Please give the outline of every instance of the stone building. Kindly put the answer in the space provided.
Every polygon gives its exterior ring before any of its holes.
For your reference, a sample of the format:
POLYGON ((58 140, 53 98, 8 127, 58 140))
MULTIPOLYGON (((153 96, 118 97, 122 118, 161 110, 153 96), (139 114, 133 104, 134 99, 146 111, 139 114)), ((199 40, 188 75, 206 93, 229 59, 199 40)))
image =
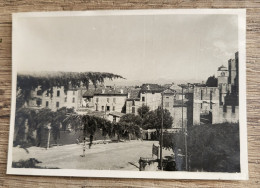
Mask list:
POLYGON ((53 87, 52 90, 52 95, 50 92, 46 91, 42 91, 40 86, 34 90, 32 90, 30 96, 31 94, 30 99, 28 103, 28 107, 31 108, 35 109, 48 108, 52 110, 53 111, 55 111, 60 108, 64 107, 77 109, 78 105, 78 90, 76 89, 72 89, 72 88, 67 91, 65 91, 63 86, 59 87, 53 87))
POLYGON ((210 123, 214 124, 226 122, 231 123, 235 123, 239 122, 239 108, 238 104, 239 98, 239 64, 238 52, 235 53, 235 58, 228 61, 228 68, 222 65, 218 69, 218 87, 194 87, 193 100, 193 124, 196 125, 203 123, 210 123))

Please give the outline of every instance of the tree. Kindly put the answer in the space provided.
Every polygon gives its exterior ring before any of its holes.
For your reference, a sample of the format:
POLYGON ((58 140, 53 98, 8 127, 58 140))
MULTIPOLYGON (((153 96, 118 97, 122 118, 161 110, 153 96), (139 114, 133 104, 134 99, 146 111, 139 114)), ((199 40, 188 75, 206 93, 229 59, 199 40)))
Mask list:
POLYGON ((21 107, 30 99, 30 95, 31 91, 39 87, 41 88, 42 92, 47 91, 52 97, 53 93, 53 87, 64 87, 64 90, 66 93, 70 86, 74 87, 78 87, 82 86, 88 88, 91 81, 96 88, 98 83, 103 83, 105 79, 113 79, 120 78, 124 79, 122 76, 110 73, 102 72, 104 73, 96 72, 42 72, 44 73, 30 74, 17 74, 17 92, 16 98, 17 108, 21 107))
POLYGON ((143 122, 143 128, 146 129, 156 129, 157 131, 157 132, 161 129, 162 119, 162 112, 163 114, 163 128, 167 129, 172 127, 173 119, 170 113, 167 109, 163 109, 163 112, 161 108, 159 108, 153 111, 149 111, 144 117, 143 122))
POLYGON ((135 124, 136 125, 141 126, 142 122, 142 119, 140 118, 141 117, 133 114, 127 114, 123 115, 120 119, 120 122, 131 123, 135 124))
POLYGON ((142 123, 142 119, 140 117, 133 114, 124 114, 120 119, 119 123, 121 126, 123 131, 123 135, 127 135, 130 141, 131 139, 131 135, 133 135, 137 137, 137 138, 141 137, 141 134, 140 127, 142 123))
POLYGON ((32 132, 36 129, 36 123, 34 118, 36 115, 36 114, 35 110, 27 109, 23 108, 16 111, 14 135, 14 145, 23 145, 21 146, 29 144, 29 145, 31 144, 27 142, 30 140, 33 144, 35 141, 32 136, 32 132))
MULTIPOLYGON (((187 147, 190 170, 193 171, 222 172, 240 172, 240 153, 239 130, 239 124, 232 124, 224 123, 222 124, 193 126, 189 130, 187 138, 187 147)), ((184 135, 181 131, 180 133, 164 133, 163 140, 163 147, 167 149, 172 149, 173 151, 177 151, 174 149, 181 149, 184 155, 185 148, 184 143, 184 135)))
POLYGON ((142 106, 137 109, 137 111, 140 117, 143 118, 144 118, 144 117, 150 110, 149 106, 143 104, 142 106))
POLYGON ((213 75, 214 76, 211 76, 207 79, 206 84, 206 86, 211 87, 217 87, 218 83, 218 79, 213 75))

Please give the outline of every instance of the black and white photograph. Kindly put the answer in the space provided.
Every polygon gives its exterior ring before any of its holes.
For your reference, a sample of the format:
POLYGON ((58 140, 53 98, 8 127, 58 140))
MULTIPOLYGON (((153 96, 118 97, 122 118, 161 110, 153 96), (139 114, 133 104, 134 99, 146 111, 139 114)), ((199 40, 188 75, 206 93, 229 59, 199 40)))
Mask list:
POLYGON ((100 177, 174 179, 235 179, 239 180, 248 179, 247 145, 246 94, 245 32, 246 14, 244 9, 182 9, 170 10, 127 10, 17 13, 13 14, 12 47, 12 103, 8 155, 7 174, 28 175, 100 177))

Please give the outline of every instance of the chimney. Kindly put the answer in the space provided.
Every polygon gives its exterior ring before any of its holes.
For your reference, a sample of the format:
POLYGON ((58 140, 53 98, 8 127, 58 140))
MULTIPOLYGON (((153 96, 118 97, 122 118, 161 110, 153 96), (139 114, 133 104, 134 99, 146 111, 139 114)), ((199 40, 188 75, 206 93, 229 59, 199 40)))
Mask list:
POLYGON ((106 93, 105 92, 105 89, 102 89, 102 94, 106 93))
POLYGON ((120 89, 121 94, 123 94, 123 89, 120 89))

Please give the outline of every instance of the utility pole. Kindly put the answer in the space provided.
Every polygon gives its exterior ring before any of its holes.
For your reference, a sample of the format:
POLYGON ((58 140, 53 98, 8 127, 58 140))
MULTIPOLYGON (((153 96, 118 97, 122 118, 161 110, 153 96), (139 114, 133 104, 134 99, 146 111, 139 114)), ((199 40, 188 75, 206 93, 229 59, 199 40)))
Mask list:
POLYGON ((184 135, 184 139, 185 149, 185 169, 188 170, 187 155, 187 136, 186 138, 187 134, 186 136, 187 132, 187 127, 184 128, 183 121, 183 93, 184 95, 183 88, 183 84, 182 86, 182 131, 184 135))
POLYGON ((160 139, 160 166, 162 171, 163 169, 163 164, 162 166, 163 161, 162 154, 163 140, 163 109, 164 111, 163 106, 163 91, 161 95, 162 95, 162 106, 161 104, 162 108, 161 106, 162 114, 161 112, 162 118, 161 124, 160 139))

